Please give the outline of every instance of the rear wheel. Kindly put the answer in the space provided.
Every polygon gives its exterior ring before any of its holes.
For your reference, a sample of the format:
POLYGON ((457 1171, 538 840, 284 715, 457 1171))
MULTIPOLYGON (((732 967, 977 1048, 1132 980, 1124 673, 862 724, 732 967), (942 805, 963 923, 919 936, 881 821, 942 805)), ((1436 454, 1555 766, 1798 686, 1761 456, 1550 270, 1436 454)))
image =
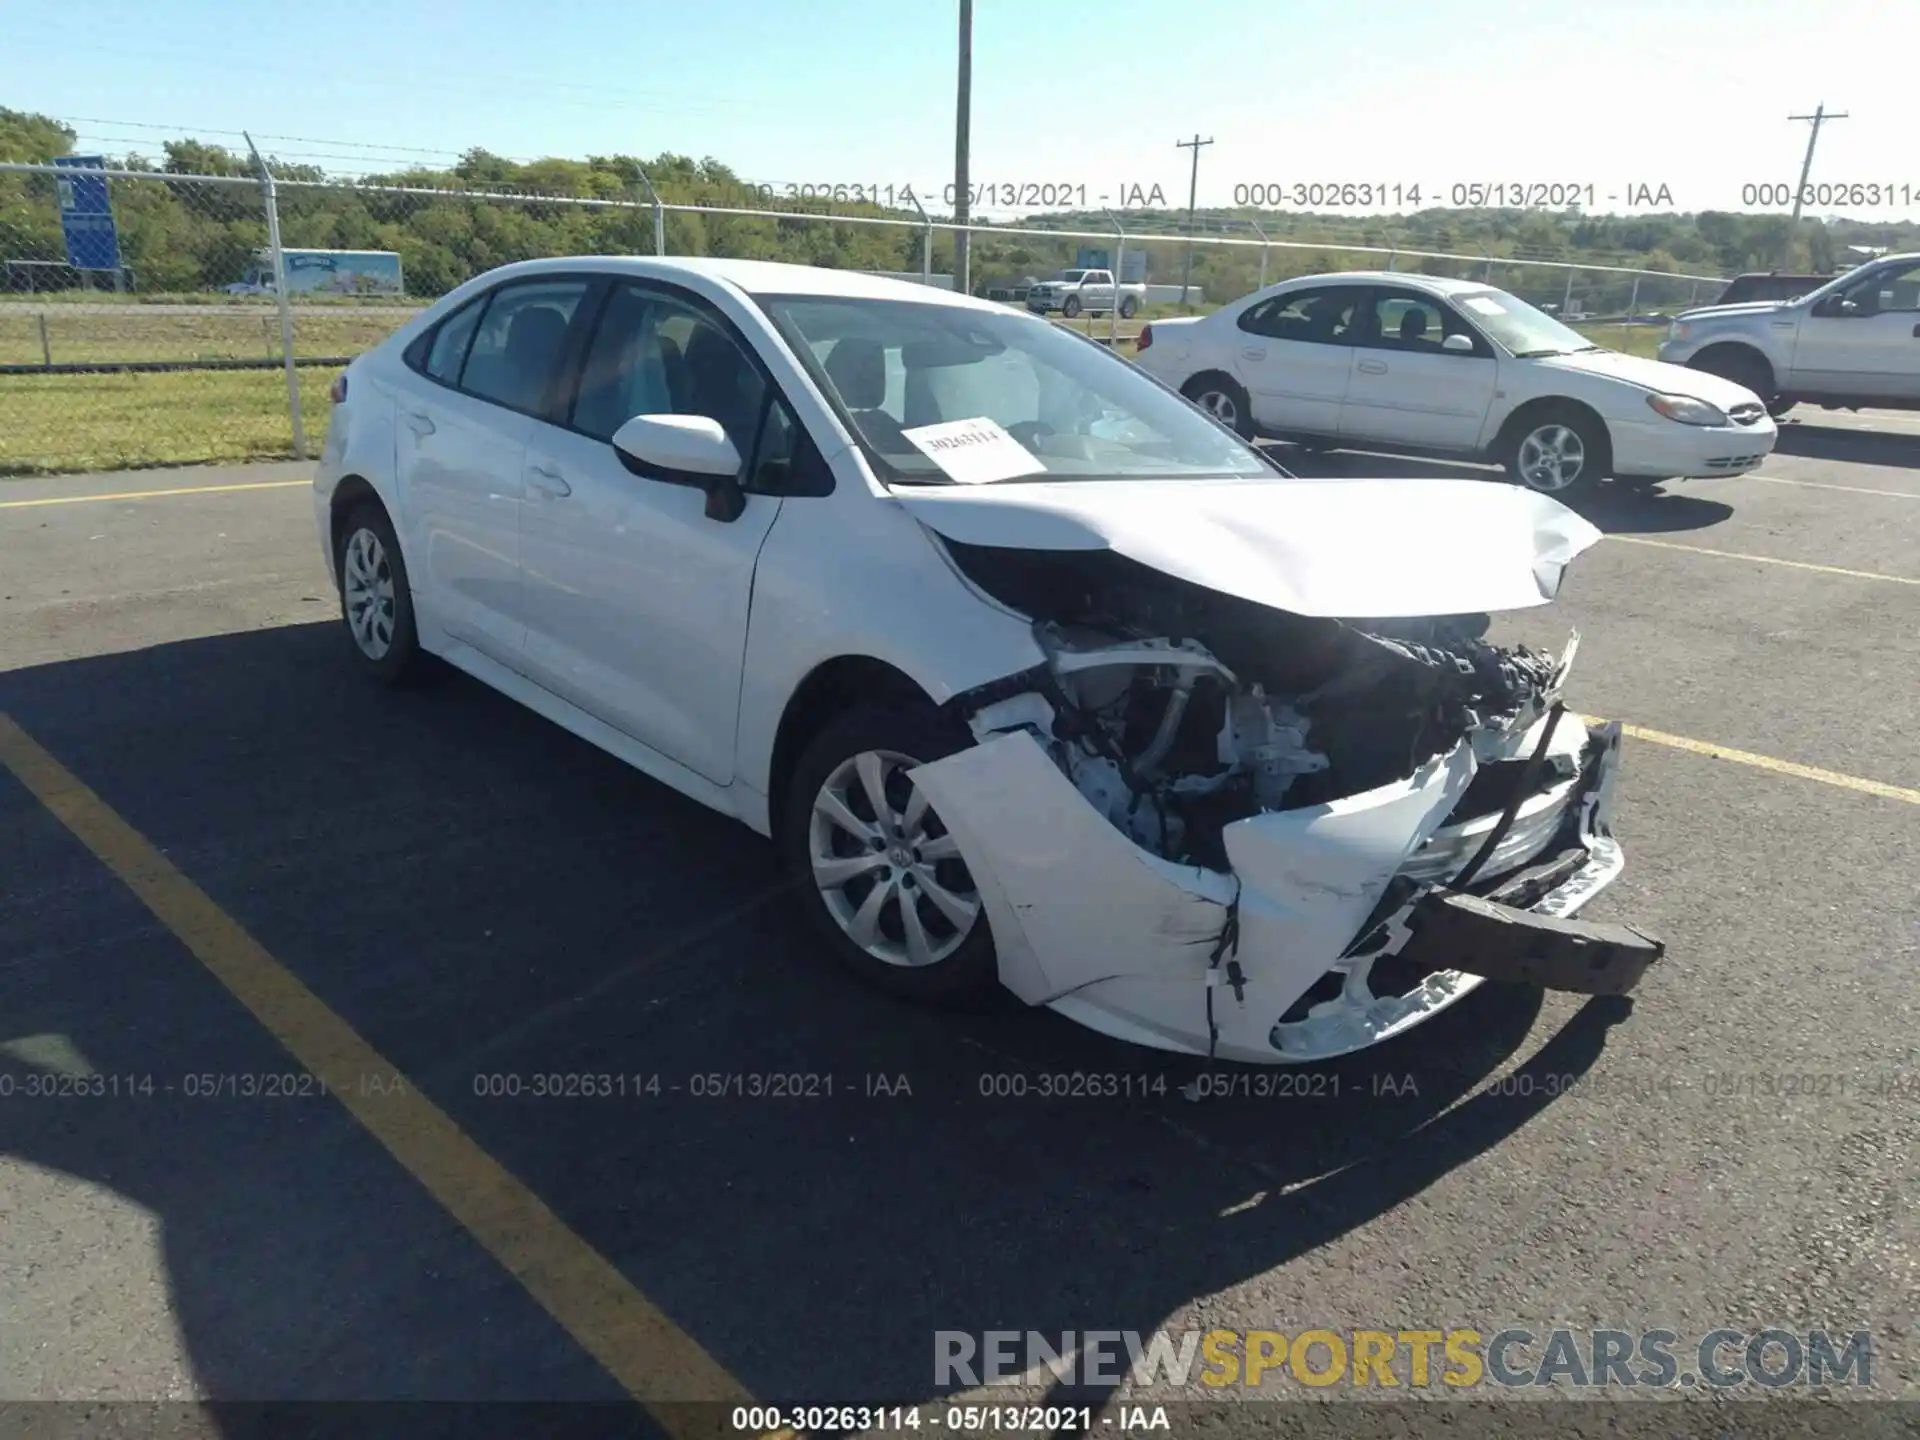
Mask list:
POLYGON ((398 684, 416 678, 423 668, 406 565, 391 521, 383 507, 370 503, 356 506, 342 528, 337 560, 343 618, 356 655, 366 671, 386 684, 398 684))
POLYGON ((954 838, 908 775, 911 770, 969 747, 972 737, 939 717, 929 704, 891 704, 857 708, 833 719, 808 747, 795 768, 781 818, 780 855, 814 927, 844 965, 877 988, 924 1003, 969 1004, 993 997, 998 991, 998 963, 978 890, 954 838))
POLYGON ((1249 398, 1243 388, 1230 377, 1218 372, 1207 372, 1190 379, 1181 391, 1184 396, 1244 439, 1251 440, 1253 436, 1249 398))
POLYGON ((1119 314, 1122 319, 1131 319, 1137 312, 1137 302, 1133 296, 1122 297, 1119 306, 1119 314))

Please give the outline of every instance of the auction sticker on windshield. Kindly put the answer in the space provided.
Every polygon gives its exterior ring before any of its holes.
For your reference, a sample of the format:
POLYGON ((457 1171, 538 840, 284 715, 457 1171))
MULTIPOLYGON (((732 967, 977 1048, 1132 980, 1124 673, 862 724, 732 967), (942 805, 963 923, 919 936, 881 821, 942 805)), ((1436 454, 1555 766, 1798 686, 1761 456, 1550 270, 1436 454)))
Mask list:
POLYGON ((1463 302, 1467 307, 1481 314, 1496 315, 1505 313, 1504 308, 1494 301, 1484 296, 1467 297, 1463 302))
POLYGON ((903 430, 902 434, 955 482, 972 484, 987 483, 1046 472, 1046 465, 996 422, 984 416, 903 430))

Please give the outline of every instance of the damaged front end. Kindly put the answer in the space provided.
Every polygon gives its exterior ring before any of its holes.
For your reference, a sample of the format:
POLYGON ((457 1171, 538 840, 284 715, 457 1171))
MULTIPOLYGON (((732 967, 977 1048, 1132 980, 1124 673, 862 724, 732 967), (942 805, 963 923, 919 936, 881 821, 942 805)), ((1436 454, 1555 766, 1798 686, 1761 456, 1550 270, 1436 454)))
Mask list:
POLYGON ((1557 658, 1489 643, 1486 614, 1383 622, 1304 616, 1195 584, 1101 548, 1045 552, 945 540, 946 552, 978 589, 1032 620, 1044 662, 950 701, 980 743, 914 774, 960 844, 991 916, 1004 981, 1019 995, 1121 1038, 1173 1050, 1265 1063, 1319 1060, 1375 1044, 1433 1015, 1490 977, 1600 994, 1631 989, 1662 947, 1627 927, 1586 925, 1570 917, 1623 866, 1608 823, 1619 727, 1586 727, 1558 703, 1575 646, 1557 658))

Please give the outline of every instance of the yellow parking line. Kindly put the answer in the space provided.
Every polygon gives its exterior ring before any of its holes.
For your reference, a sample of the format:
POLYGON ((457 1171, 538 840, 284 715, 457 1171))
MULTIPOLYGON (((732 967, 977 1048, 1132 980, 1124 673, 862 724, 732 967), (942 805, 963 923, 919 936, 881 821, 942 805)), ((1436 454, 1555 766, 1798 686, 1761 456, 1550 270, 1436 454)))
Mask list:
MULTIPOLYGON (((1879 797, 1920 805, 1920 789, 1912 789, 1694 739, 1623 722, 1622 731, 1626 736, 1702 756, 1730 761, 1778 774, 1809 780, 1879 797)), ((1584 715, 1589 722, 1604 723, 1600 716, 1584 715)))
POLYGON ((746 1388, 526 1187, 487 1153, 149 842, 4 713, 0 713, 0 761, 151 911, 314 1077, 320 1079, 350 1112, 558 1322, 676 1437, 711 1436, 722 1432, 727 1406, 754 1403, 746 1388), (707 1402, 699 1412, 679 1409, 690 1402, 707 1402))
POLYGON ((24 500, 0 501, 0 509, 13 509, 100 502, 127 501, 160 497, 228 493, 312 486, 309 479, 273 482, 257 482, 97 494, 51 497, 24 500))
POLYGON ((1732 559, 1750 561, 1837 575, 1852 578, 1920 586, 1920 578, 1903 577, 1767 556, 1707 548, 1626 535, 1610 535, 1604 538, 1618 542, 1732 559))

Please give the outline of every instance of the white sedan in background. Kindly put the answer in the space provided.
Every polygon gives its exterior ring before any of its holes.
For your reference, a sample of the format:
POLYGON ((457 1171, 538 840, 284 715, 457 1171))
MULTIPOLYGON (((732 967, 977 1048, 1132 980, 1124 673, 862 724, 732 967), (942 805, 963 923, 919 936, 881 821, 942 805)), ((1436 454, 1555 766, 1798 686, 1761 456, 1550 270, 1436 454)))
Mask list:
POLYGON ((1736 474, 1756 468, 1774 449, 1778 431, 1759 396, 1728 379, 1603 348, 1520 298, 1477 282, 1391 272, 1354 272, 1303 277, 1268 287, 1204 317, 1155 321, 1142 330, 1135 362, 1247 438, 1287 439, 1322 448, 1334 446, 1472 459, 1503 465, 1514 481, 1564 497, 1609 476, 1636 482, 1736 474))
POLYGON ((811 929, 852 971, 907 997, 947 1001, 1000 986, 1109 1035, 1174 1051, 1270 1064, 1322 1059, 1391 1038, 1493 978, 1590 993, 1630 990, 1663 948, 1637 931, 1569 918, 1621 872, 1608 815, 1621 727, 1586 723, 1559 702, 1570 659, 1490 643, 1487 612, 1545 605, 1597 530, 1548 497, 1472 481, 1294 480, 1242 439, 1096 343, 989 302, 848 272, 741 261, 599 258, 524 261, 468 281, 351 364, 341 377, 313 500, 357 666, 386 682, 412 677, 435 655, 653 777, 774 840, 811 929))

